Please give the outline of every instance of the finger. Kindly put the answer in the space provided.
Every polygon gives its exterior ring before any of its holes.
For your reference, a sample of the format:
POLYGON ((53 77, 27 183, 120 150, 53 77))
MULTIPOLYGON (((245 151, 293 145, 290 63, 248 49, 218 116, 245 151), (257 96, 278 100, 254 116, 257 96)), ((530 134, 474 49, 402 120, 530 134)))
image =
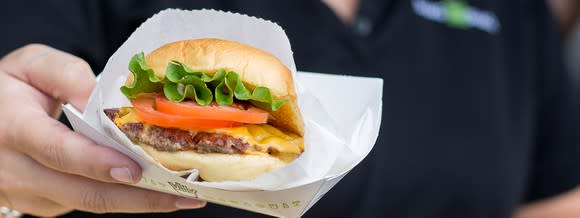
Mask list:
POLYGON ((138 164, 121 153, 111 148, 95 144, 94 142, 70 130, 60 122, 43 115, 28 114, 28 119, 35 120, 35 123, 30 125, 25 128, 15 128, 14 147, 23 153, 27 154, 38 162, 50 168, 66 173, 74 174, 106 182, 135 183, 139 181, 141 176, 141 169, 138 164))
POLYGON ((169 212, 181 209, 197 209, 205 206, 206 202, 199 200, 182 198, 167 194, 138 188, 120 184, 114 184, 100 183, 80 177, 76 177, 80 180, 86 180, 81 182, 70 179, 64 179, 63 182, 67 182, 76 183, 71 187, 75 187, 75 191, 65 190, 61 190, 63 194, 59 196, 52 196, 57 200, 66 205, 69 205, 80 210, 89 212, 98 213, 118 212, 131 213, 169 212))
POLYGON ((31 198, 23 197, 18 197, 13 199, 12 198, 13 205, 11 208, 16 210, 24 214, 26 214, 41 217, 55 217, 66 213, 72 211, 72 208, 67 208, 53 201, 44 198, 36 197, 29 197, 31 198))
POLYGON ((71 208, 67 208, 53 201, 39 196, 38 193, 31 191, 31 188, 39 187, 38 183, 43 181, 33 179, 35 168, 38 168, 38 164, 23 156, 23 154, 14 151, 6 150, 2 150, 0 161, 0 166, 6 166, 0 170, 0 206, 6 206, 23 213, 33 215, 45 217, 53 217, 71 211, 71 208))
POLYGON ((56 173, 44 176, 52 183, 47 183, 43 190, 51 190, 51 193, 45 193, 46 196, 62 204, 81 210, 96 213, 119 212, 139 213, 152 212, 169 212, 181 209, 190 209, 201 208, 205 206, 206 202, 193 199, 187 199, 167 194, 119 184, 104 183, 68 174, 56 173), (65 186, 60 184, 68 184, 65 186))
POLYGON ((53 98, 71 103, 82 111, 91 92, 95 85, 95 78, 90 67, 84 60, 72 55, 44 45, 32 44, 14 51, 3 58, 0 62, 0 68, 9 74, 33 86, 53 98))
POLYGON ((188 208, 197 208, 205 206, 205 202, 194 200, 187 200, 186 204, 180 203, 184 200, 179 197, 120 184, 103 183, 83 177, 57 172, 43 166, 26 156, 22 155, 13 155, 6 158, 19 165, 14 166, 15 172, 28 172, 19 175, 20 180, 27 182, 18 189, 20 194, 27 191, 33 193, 67 207, 95 213, 116 212, 166 212, 178 210, 180 206, 188 206, 188 208))
POLYGON ((7 196, 0 190, 0 206, 4 206, 11 207, 12 205, 12 204, 7 196))
POLYGON ((43 114, 47 114, 56 119, 61 112, 60 107, 61 101, 60 103, 28 84, 0 70, 0 101, 7 103, 11 107, 0 107, 0 114, 4 115, 2 120, 3 122, 0 126, 4 123, 5 127, 14 127, 9 125, 11 123, 15 124, 22 123, 22 120, 14 120, 14 117, 9 115, 21 113, 39 112, 43 114))

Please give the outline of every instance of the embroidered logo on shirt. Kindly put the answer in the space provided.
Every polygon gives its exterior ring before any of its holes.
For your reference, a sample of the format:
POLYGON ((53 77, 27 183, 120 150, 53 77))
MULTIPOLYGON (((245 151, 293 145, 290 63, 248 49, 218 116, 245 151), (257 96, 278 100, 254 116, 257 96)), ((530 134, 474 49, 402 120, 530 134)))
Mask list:
POLYGON ((492 12, 486 11, 470 6, 462 0, 445 0, 438 2, 434 2, 426 0, 411 0, 412 6, 415 13, 424 18, 433 21, 446 24, 451 27, 463 29, 472 28, 478 29, 493 34, 500 32, 500 24, 496 15, 492 12))

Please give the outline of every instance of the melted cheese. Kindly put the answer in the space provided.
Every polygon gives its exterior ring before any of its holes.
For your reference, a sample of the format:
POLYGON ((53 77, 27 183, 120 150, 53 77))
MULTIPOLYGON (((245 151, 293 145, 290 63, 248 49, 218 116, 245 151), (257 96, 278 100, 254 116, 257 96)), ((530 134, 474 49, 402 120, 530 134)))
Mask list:
POLYGON ((281 153, 300 154, 304 148, 302 137, 293 134, 285 133, 270 125, 266 124, 260 124, 258 125, 245 125, 238 127, 213 129, 217 133, 221 133, 233 136, 237 138, 244 138, 250 144, 254 146, 247 150, 251 150, 262 153, 269 153, 272 155, 276 156, 281 153))
POLYGON ((137 117, 136 115, 131 108, 125 107, 121 108, 120 108, 117 116, 115 117, 114 122, 117 126, 119 126, 128 123, 141 123, 141 122, 137 117))
MULTIPOLYGON (((243 139, 251 145, 245 152, 246 154, 261 155, 269 155, 274 156, 286 162, 289 162, 293 160, 303 152, 304 148, 303 138, 297 135, 283 132, 273 126, 266 124, 261 124, 255 125, 251 124, 247 124, 239 127, 207 129, 186 129, 184 130, 195 132, 212 132, 224 134, 243 139)), ((142 123, 133 112, 131 108, 121 108, 118 115, 114 120, 114 123, 118 126, 128 123, 142 123)))

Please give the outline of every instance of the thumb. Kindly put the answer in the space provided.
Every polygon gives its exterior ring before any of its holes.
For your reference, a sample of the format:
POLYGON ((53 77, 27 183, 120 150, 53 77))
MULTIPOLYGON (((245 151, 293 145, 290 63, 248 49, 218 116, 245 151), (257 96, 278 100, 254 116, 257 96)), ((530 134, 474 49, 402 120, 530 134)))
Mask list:
POLYGON ((95 77, 89 65, 82 59, 67 53, 44 45, 36 44, 31 44, 16 50, 10 53, 0 60, 0 69, 3 70, 14 77, 34 87, 53 99, 70 103, 82 111, 83 111, 89 97, 95 85, 95 77))

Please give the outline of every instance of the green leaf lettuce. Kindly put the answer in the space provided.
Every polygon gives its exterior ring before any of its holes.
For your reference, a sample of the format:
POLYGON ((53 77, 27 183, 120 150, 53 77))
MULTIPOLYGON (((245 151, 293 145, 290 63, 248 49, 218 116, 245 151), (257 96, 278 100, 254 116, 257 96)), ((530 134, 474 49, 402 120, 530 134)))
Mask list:
POLYGON ((126 95, 128 99, 134 99, 138 93, 146 93, 163 92, 167 99, 174 102, 179 102, 189 99, 196 101, 200 105, 207 105, 215 100, 216 104, 229 106, 233 104, 234 100, 244 101, 248 101, 257 107, 268 110, 277 111, 287 100, 275 101, 272 97, 269 89, 265 87, 257 87, 252 91, 247 89, 236 73, 232 71, 218 70, 213 76, 209 76, 203 72, 192 70, 178 61, 173 61, 169 63, 166 69, 166 76, 162 79, 156 77, 154 71, 145 63, 144 54, 140 53, 133 56, 129 64, 129 69, 132 73, 134 77, 133 83, 127 86, 121 87, 121 92, 126 95))

